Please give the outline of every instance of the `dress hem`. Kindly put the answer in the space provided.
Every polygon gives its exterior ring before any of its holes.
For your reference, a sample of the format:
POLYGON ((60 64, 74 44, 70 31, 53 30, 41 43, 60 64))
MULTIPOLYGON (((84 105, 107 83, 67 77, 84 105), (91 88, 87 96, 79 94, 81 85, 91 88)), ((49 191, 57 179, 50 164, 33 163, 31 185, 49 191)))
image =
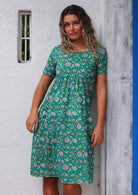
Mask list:
POLYGON ((54 175, 47 175, 47 176, 39 174, 38 175, 31 173, 30 174, 31 176, 38 177, 58 177, 60 179, 61 183, 66 184, 92 184, 93 183, 93 179, 89 181, 88 180, 84 182, 85 181, 81 182, 69 182, 63 180, 63 178, 62 180, 60 176, 54 175))

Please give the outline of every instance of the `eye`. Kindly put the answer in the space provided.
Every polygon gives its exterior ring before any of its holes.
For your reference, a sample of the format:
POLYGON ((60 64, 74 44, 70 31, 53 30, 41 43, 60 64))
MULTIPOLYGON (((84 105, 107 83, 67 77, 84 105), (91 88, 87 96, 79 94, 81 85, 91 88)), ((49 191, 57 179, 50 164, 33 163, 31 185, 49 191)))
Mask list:
POLYGON ((81 22, 77 21, 73 23, 75 24, 76 25, 77 25, 81 22))
POLYGON ((70 25, 68 24, 64 24, 64 27, 68 27, 70 25))

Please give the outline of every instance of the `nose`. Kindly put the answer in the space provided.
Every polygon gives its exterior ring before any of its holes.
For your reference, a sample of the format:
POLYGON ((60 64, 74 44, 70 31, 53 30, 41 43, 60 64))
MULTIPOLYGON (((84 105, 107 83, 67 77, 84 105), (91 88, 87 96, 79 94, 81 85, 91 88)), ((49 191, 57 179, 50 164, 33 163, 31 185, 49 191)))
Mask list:
POLYGON ((70 24, 70 29, 71 31, 75 29, 74 28, 73 24, 70 24))

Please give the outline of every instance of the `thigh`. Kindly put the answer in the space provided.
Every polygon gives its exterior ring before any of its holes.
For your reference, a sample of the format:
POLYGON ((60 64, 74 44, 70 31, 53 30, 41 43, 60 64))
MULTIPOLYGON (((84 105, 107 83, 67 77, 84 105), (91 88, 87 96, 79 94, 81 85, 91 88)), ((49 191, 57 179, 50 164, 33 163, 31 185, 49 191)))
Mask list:
POLYGON ((43 177, 43 182, 46 183, 58 183, 58 177, 43 177))

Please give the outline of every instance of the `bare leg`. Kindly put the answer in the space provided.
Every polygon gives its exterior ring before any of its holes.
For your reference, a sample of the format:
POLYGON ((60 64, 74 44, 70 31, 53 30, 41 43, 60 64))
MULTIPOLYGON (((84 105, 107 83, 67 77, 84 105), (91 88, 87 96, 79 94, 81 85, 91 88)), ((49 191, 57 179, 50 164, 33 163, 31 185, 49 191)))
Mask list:
POLYGON ((43 195, 59 195, 58 188, 58 177, 43 177, 43 195))
POLYGON ((63 191, 63 195, 81 195, 82 194, 82 190, 80 185, 78 184, 63 184, 62 182, 63 191))

